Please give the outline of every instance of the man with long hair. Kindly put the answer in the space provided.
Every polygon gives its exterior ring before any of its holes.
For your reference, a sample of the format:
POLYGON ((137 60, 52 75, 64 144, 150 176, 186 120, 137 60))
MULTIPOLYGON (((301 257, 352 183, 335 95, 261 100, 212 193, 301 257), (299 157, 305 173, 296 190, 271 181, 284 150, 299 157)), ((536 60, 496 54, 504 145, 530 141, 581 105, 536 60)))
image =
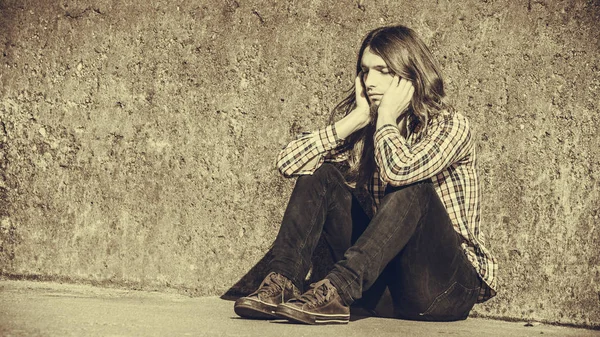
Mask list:
MULTIPOLYGON (((274 244, 270 271, 256 292, 235 301, 234 310, 240 317, 269 319, 282 318, 307 324, 348 323, 350 315, 350 305, 364 296, 381 297, 381 291, 370 294, 369 290, 376 282, 389 289, 393 305, 393 316, 406 319, 444 321, 466 319, 475 302, 483 302, 495 295, 497 263, 486 248, 483 234, 480 230, 480 189, 475 148, 467 119, 447 104, 440 69, 430 52, 412 29, 402 26, 376 28, 365 37, 358 55, 355 85, 349 96, 333 110, 329 126, 290 142, 280 153, 277 160, 278 169, 286 177, 298 176, 274 244), (313 284, 302 294, 303 282, 311 266, 311 258, 321 235, 325 239, 336 264, 324 279, 313 284), (369 195, 369 204, 356 195, 369 195)), ((377 315, 374 305, 367 308, 377 315)))

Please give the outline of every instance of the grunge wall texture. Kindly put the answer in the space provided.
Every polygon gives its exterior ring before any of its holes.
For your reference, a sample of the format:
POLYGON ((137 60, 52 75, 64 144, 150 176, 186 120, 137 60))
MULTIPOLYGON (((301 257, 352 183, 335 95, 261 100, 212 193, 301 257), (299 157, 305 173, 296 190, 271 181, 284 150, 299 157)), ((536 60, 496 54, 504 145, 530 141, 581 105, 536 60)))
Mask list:
POLYGON ((442 65, 455 106, 471 119, 479 150, 484 195, 483 222, 489 245, 500 261, 499 295, 486 304, 476 306, 475 313, 488 317, 535 320, 600 327, 600 203, 599 40, 600 4, 594 0, 550 0, 296 1, 236 0, 218 1, 32 1, 0 0, 0 273, 6 277, 34 278, 132 288, 182 291, 194 295, 221 295, 241 278, 265 255, 275 236, 294 181, 280 178, 273 167, 275 155, 299 130, 311 130, 325 125, 328 113, 353 82, 353 68, 361 37, 369 30, 383 24, 402 23, 414 28, 426 41, 442 65))

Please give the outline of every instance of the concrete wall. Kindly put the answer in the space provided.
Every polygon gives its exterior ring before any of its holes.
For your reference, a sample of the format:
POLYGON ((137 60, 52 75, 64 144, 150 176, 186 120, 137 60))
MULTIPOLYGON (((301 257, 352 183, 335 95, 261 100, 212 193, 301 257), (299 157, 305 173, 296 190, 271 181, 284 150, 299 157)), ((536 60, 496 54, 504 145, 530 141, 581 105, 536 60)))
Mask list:
POLYGON ((382 24, 403 23, 418 31, 441 62, 455 106, 471 119, 479 148, 484 195, 483 222, 489 245, 501 263, 498 297, 474 310, 478 315, 600 326, 599 206, 600 150, 598 113, 600 90, 599 32, 600 6, 597 1, 428 0, 418 1, 259 1, 29 1, 1 0, 0 7, 0 273, 4 276, 49 279, 146 289, 177 290, 196 295, 222 295, 261 260, 275 236, 293 181, 281 179, 272 166, 276 153, 298 130, 322 127, 330 110, 352 83, 354 62, 361 37, 369 30, 382 24))

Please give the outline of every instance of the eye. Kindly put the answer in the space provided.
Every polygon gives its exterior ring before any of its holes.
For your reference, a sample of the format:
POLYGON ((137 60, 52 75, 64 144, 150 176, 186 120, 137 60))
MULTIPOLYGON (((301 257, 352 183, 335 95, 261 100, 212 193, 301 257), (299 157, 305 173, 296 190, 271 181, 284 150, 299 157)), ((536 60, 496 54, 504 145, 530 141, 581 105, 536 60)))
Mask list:
POLYGON ((391 74, 391 72, 388 68, 384 68, 380 70, 380 73, 385 74, 391 74))

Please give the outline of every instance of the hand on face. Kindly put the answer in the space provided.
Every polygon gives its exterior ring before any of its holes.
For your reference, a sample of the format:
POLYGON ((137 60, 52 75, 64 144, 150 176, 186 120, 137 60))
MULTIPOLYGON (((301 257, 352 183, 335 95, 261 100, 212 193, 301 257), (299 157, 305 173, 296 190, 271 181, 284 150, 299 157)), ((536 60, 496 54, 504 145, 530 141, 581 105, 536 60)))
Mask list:
POLYGON ((357 109, 368 111, 370 107, 365 92, 362 80, 362 72, 360 72, 357 76, 355 80, 355 96, 357 109))
POLYGON ((387 116, 396 120, 406 111, 411 101, 414 91, 414 87, 410 81, 395 75, 389 88, 385 91, 378 109, 378 114, 387 116))
POLYGON ((355 80, 355 91, 356 109, 354 110, 354 114, 356 117, 356 121, 363 127, 368 124, 371 120, 372 116, 370 116, 370 105, 367 99, 363 84, 362 77, 362 72, 358 74, 355 80))

